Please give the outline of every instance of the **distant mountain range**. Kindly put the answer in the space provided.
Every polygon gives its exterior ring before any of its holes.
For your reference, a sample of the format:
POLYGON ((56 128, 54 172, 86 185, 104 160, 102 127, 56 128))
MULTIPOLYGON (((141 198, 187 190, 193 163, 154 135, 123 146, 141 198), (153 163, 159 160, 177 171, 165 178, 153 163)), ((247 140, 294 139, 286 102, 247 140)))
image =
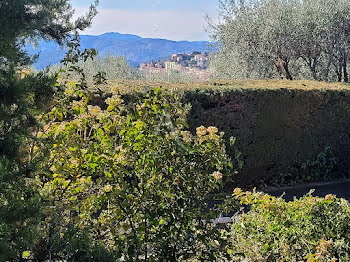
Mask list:
MULTIPOLYGON (((136 35, 115 33, 106 33, 98 36, 88 35, 81 35, 81 48, 96 48, 101 56, 113 55, 118 56, 124 56, 130 64, 132 66, 137 66, 142 62, 156 61, 168 58, 175 53, 190 53, 194 51, 204 52, 208 51, 208 46, 209 42, 203 41, 173 41, 164 39, 142 38, 136 35)), ((46 67, 46 66, 58 63, 64 58, 66 50, 63 49, 53 42, 49 42, 42 40, 39 43, 36 49, 31 45, 27 45, 26 49, 31 55, 41 53, 35 65, 38 70, 46 67)))

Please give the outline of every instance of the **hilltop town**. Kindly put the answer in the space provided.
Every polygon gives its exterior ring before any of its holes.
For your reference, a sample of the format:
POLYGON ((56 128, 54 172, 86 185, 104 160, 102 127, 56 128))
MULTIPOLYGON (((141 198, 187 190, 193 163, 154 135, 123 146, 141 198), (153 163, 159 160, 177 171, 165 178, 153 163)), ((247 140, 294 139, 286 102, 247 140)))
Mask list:
POLYGON ((209 64, 209 54, 196 51, 189 54, 181 53, 174 54, 168 59, 164 60, 160 60, 156 62, 152 61, 147 63, 141 63, 138 68, 142 72, 153 75, 164 74, 171 74, 172 72, 179 73, 184 73, 190 76, 199 81, 207 81, 210 77, 210 73, 207 69, 209 64))
POLYGON ((203 70, 207 69, 209 61, 209 57, 208 53, 203 53, 195 51, 190 54, 179 53, 177 54, 173 54, 170 59, 156 62, 152 61, 148 63, 141 63, 139 66, 139 70, 143 71, 154 72, 160 72, 164 71, 175 70, 179 71, 192 69, 193 70, 203 70))

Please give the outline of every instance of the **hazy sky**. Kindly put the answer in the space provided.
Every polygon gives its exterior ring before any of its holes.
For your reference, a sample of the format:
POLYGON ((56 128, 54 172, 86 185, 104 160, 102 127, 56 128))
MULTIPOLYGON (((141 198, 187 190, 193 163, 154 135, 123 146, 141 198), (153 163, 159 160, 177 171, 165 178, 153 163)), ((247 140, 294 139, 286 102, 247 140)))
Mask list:
MULTIPOLYGON (((144 37, 157 38, 164 38, 174 40, 208 40, 208 35, 205 31, 206 24, 205 15, 207 14, 214 18, 217 17, 217 12, 218 0, 100 0, 99 13, 93 22, 92 27, 83 32, 83 34, 90 34, 97 35, 109 32, 114 32, 134 34, 144 37)), ((77 14, 82 14, 86 9, 92 0, 71 0, 72 4, 75 9, 77 14)))

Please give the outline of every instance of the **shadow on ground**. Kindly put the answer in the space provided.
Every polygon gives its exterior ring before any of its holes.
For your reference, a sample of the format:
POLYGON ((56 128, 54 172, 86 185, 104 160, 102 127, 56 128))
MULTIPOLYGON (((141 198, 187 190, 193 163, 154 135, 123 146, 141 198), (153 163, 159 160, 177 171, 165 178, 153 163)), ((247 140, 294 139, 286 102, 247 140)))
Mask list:
POLYGON ((306 194, 313 189, 316 191, 311 195, 316 196, 323 197, 329 194, 333 194, 340 198, 344 198, 350 202, 350 179, 347 180, 339 181, 323 183, 318 183, 310 184, 295 186, 279 188, 270 188, 263 190, 265 192, 271 195, 276 196, 281 196, 288 201, 293 200, 294 196, 295 197, 299 198, 306 194))

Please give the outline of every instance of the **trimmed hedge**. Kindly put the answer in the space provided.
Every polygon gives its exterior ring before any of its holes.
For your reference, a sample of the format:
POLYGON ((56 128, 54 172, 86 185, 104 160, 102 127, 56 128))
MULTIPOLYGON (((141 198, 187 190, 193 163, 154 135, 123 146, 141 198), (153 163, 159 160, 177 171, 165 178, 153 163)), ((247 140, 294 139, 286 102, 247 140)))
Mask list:
MULTIPOLYGON (((245 164, 239 175, 235 178, 235 182, 242 186, 256 186, 260 184, 269 184, 286 174, 291 177, 300 175, 302 164, 309 160, 314 160, 326 147, 330 146, 335 158, 338 159, 337 164, 332 171, 331 178, 338 178, 349 176, 350 162, 350 90, 347 86, 330 84, 334 88, 324 88, 310 87, 310 83, 299 81, 293 82, 293 86, 277 87, 281 85, 279 81, 272 81, 270 86, 266 85, 262 88, 256 87, 241 88, 234 84, 229 83, 216 85, 211 85, 201 88, 190 89, 185 92, 185 101, 192 104, 192 109, 189 118, 190 127, 193 132, 196 127, 201 125, 218 127, 220 131, 224 131, 227 139, 231 136, 237 137, 236 146, 242 151, 245 164)), ((234 152, 231 148, 227 150, 233 156, 234 152)), ((282 86, 286 83, 282 80, 282 86)))
MULTIPOLYGON (((295 81, 271 80, 267 81, 249 80, 247 81, 239 81, 208 83, 159 83, 131 81, 119 83, 111 82, 106 89, 105 95, 112 89, 116 89, 123 94, 124 99, 130 102, 135 101, 135 95, 146 86, 162 86, 167 89, 176 88, 183 96, 183 102, 192 104, 192 109, 188 117, 190 130, 194 133, 197 126, 215 126, 225 133, 226 142, 232 136, 237 138, 236 145, 234 149, 228 148, 228 153, 234 158, 235 149, 238 149, 243 153, 242 158, 244 166, 235 177, 235 186, 239 185, 244 188, 255 186, 272 185, 276 182, 282 184, 281 178, 287 177, 290 182, 296 182, 303 171, 301 167, 305 163, 311 163, 311 169, 324 160, 316 157, 321 153, 327 151, 326 148, 330 147, 333 153, 332 158, 337 159, 337 165, 331 170, 324 170, 327 174, 331 171, 330 180, 350 176, 350 86, 345 84, 310 81, 295 81)), ((312 172, 322 172, 322 166, 313 170, 312 172)))

